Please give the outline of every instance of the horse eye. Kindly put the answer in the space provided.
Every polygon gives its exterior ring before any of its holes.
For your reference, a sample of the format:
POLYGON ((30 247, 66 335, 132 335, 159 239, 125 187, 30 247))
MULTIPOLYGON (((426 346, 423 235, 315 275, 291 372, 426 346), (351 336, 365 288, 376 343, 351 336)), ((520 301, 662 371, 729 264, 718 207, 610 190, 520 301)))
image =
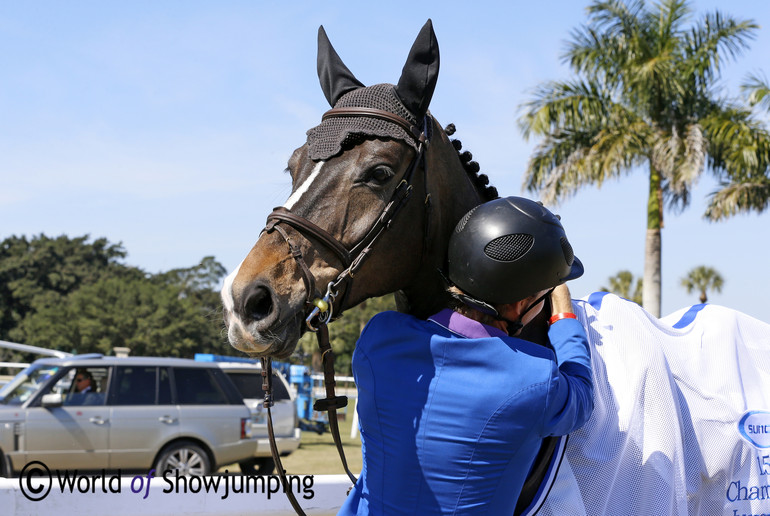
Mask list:
POLYGON ((382 167, 378 167, 371 172, 370 179, 373 181, 381 184, 386 182, 393 177, 394 173, 390 170, 382 167))

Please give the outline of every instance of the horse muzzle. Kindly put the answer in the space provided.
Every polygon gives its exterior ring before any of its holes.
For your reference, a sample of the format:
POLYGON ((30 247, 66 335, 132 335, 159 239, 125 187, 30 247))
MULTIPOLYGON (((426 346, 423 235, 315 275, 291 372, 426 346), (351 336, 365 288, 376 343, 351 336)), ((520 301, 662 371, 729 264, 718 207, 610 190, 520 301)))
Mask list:
POLYGON ((301 317, 290 317, 282 322, 280 305, 273 290, 265 283, 254 283, 245 288, 236 298, 233 294, 232 285, 226 281, 222 293, 224 309, 224 319, 228 339, 234 348, 255 357, 269 356, 277 358, 286 358, 292 353, 301 332, 301 317))

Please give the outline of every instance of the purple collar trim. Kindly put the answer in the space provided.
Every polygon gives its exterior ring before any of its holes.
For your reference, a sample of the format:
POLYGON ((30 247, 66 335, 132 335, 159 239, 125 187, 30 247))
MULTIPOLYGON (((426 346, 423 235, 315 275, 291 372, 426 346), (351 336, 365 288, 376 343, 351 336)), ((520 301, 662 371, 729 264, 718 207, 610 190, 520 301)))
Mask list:
POLYGON ((508 337, 506 333, 496 328, 489 326, 483 324, 466 317, 450 309, 445 309, 427 319, 437 324, 458 335, 469 338, 508 337))

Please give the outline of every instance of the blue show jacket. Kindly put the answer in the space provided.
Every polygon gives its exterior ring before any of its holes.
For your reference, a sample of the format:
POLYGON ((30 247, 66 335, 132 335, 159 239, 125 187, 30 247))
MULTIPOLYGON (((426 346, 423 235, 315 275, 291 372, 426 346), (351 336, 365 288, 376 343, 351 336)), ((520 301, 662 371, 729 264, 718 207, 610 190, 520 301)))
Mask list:
POLYGON ((589 348, 585 332, 578 320, 562 318, 551 326, 548 334, 554 350, 503 333, 447 309, 425 321, 398 312, 384 312, 372 318, 362 333, 353 356, 353 370, 358 390, 357 406, 362 442, 363 470, 338 515, 452 514, 512 515, 520 492, 537 453, 542 437, 568 434, 584 424, 594 407, 589 348))

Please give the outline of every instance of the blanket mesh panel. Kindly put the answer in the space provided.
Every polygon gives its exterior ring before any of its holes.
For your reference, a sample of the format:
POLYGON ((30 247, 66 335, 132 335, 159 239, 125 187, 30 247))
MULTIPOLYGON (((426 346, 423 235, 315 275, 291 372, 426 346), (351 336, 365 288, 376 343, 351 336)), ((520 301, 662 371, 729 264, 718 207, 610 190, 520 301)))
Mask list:
POLYGON ((570 436, 559 473, 539 516, 590 515, 770 515, 770 475, 762 474, 759 463, 770 451, 756 449, 740 436, 738 423, 749 410, 770 411, 770 325, 734 311, 711 304, 701 308, 690 324, 678 324, 686 309, 658 321, 634 303, 607 293, 596 306, 596 293, 584 301, 575 301, 575 312, 589 333, 595 389, 595 409, 587 424, 570 436))

